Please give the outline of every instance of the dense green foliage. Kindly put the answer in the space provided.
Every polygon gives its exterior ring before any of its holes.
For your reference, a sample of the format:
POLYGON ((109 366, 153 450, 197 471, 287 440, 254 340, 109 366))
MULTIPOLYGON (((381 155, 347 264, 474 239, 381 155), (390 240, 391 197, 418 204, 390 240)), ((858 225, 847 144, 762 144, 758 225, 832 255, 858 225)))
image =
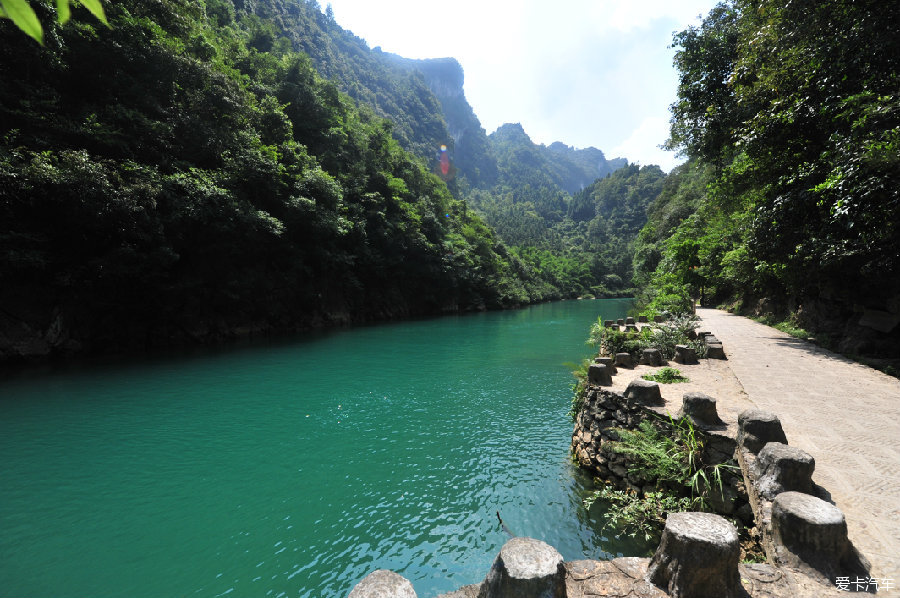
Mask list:
POLYGON ((598 179, 571 197, 552 175, 553 169, 543 157, 546 153, 567 156, 565 152, 533 145, 518 125, 506 125, 490 136, 492 144, 497 150, 500 183, 489 191, 475 190, 467 195, 469 201, 514 249, 518 255, 557 287, 571 294, 615 295, 632 293, 632 258, 634 238, 646 221, 646 208, 658 194, 665 176, 657 166, 627 165, 598 179))
POLYGON ((647 554, 655 550, 660 540, 668 514, 673 513, 694 511, 698 509, 699 499, 660 492, 648 492, 639 496, 633 492, 617 490, 611 486, 604 486, 587 496, 583 502, 586 509, 590 510, 596 501, 604 505, 603 516, 605 520, 604 528, 621 532, 633 538, 640 538, 648 543, 647 554))
MULTIPOLYGON (((652 284, 648 299, 659 309, 684 308, 689 295, 711 300, 767 298, 771 305, 801 311, 801 319, 812 326, 847 324, 862 307, 897 312, 900 295, 900 38, 889 24, 900 22, 900 5, 893 3, 806 0, 787 3, 766 0, 737 0, 717 6, 700 25, 675 35, 676 65, 681 75, 677 101, 672 107, 671 145, 691 159, 669 177, 636 244, 635 269, 638 281, 652 284)), ((896 341, 872 336, 860 341, 866 350, 896 354, 896 341)))
POLYGON ((7 21, 0 21, 0 77, 5 82, 0 91, 0 296, 4 302, 3 325, 9 329, 37 331, 53 348, 76 348, 80 342, 107 346, 152 344, 229 335, 241 330, 301 328, 331 319, 344 320, 518 304, 541 298, 542 283, 493 233, 419 158, 403 150, 394 136, 394 126, 320 76, 307 55, 298 51, 274 17, 307 12, 307 3, 293 3, 264 19, 224 0, 147 2, 132 0, 107 6, 110 29, 82 20, 62 27, 52 21, 48 4, 35 5, 46 26, 44 47, 29 42, 7 21))

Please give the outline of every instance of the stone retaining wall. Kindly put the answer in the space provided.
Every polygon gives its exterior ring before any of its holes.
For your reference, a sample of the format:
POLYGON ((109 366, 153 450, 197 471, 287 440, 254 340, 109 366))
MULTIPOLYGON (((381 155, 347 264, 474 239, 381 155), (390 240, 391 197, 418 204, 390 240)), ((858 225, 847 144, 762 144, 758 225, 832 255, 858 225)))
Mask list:
MULTIPOLYGON (((614 444, 619 438, 618 429, 634 430, 644 420, 651 420, 662 429, 671 432, 671 418, 660 404, 658 383, 638 379, 633 381, 623 394, 596 386, 588 386, 582 408, 577 416, 572 438, 572 453, 579 465, 598 478, 620 490, 629 489, 640 494, 660 490, 658 481, 644 478, 641 474, 629 472, 633 464, 632 457, 613 451, 614 444)), ((742 476, 736 471, 724 471, 722 490, 714 489, 709 493, 709 504, 715 512, 739 518, 744 525, 752 527, 753 517, 742 476)), ((695 431, 704 443, 703 462, 709 465, 734 464, 736 440, 725 433, 712 429, 704 429, 724 426, 707 426, 697 421, 695 431)), ((662 489, 684 491, 684 488, 674 488, 662 482, 662 489)))

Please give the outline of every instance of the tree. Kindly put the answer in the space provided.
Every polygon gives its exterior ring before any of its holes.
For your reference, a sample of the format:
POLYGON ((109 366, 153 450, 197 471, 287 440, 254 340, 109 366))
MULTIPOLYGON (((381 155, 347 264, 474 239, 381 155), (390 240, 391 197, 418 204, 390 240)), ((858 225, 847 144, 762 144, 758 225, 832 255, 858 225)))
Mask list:
POLYGON ((729 1, 715 6, 699 27, 691 27, 674 35, 673 46, 677 48, 674 61, 680 76, 677 101, 669 107, 672 113, 670 138, 665 145, 668 150, 680 150, 681 154, 711 162, 720 167, 728 161, 736 127, 740 122, 742 107, 737 101, 731 84, 738 55, 740 36, 739 24, 740 13, 729 1))
MULTIPOLYGON (((39 43, 43 45, 43 28, 37 15, 27 0, 0 0, 0 18, 9 18, 20 29, 39 43)), ((99 20, 109 26, 100 0, 56 0, 57 16, 58 23, 62 25, 69 21, 71 14, 71 3, 81 4, 99 20)))

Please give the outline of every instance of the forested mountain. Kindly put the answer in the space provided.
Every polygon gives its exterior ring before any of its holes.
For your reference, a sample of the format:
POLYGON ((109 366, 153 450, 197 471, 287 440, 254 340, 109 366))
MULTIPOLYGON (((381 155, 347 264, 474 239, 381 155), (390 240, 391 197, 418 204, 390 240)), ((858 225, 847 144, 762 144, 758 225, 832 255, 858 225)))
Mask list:
POLYGON ((626 161, 620 157, 608 163, 602 151, 595 148, 577 150, 558 142, 547 146, 535 145, 519 123, 503 125, 489 136, 490 144, 500 168, 500 185, 511 188, 528 185, 534 188, 559 188, 568 193, 575 193, 624 165, 626 161))
MULTIPOLYGON (((508 125, 489 138, 462 94, 462 70, 454 59, 416 61, 381 52, 343 29, 313 0, 122 1, 107 5, 108 26, 78 15, 64 27, 55 22, 50 3, 32 2, 45 27, 43 47, 26 38, 7 19, 0 22, 0 249, 0 359, 211 341, 250 333, 301 329, 331 323, 470 309, 496 308, 589 293, 621 293, 630 287, 630 273, 593 255, 602 240, 589 236, 591 223, 616 211, 582 209, 582 221, 572 219, 571 193, 624 163, 606 160, 600 150, 534 145, 525 134, 506 136, 508 125), (532 229, 515 219, 497 235, 475 210, 491 221, 499 211, 536 213, 532 229), (442 173, 437 158, 446 145, 450 168, 442 173)), ((609 242, 628 243, 620 234, 609 242)))
MULTIPOLYGON (((194 2, 125 0, 106 7, 111 29, 83 19, 57 27, 46 4, 35 5, 47 27, 43 48, 24 37, 7 21, 0 21, 0 140, 0 306, 0 352, 4 358, 89 349, 113 349, 210 340, 251 331, 297 329, 328 322, 519 304, 543 298, 547 285, 532 274, 418 157, 404 151, 391 135, 395 127, 327 82, 271 21, 232 8, 230 3, 210 2, 208 12, 194 2)), ((435 102, 423 83, 421 96, 435 102)))
POLYGON ((688 295, 701 296, 708 302, 730 302, 759 313, 785 317, 846 352, 899 357, 900 335, 900 40, 893 25, 900 22, 900 3, 737 0, 720 4, 697 26, 674 36, 680 83, 673 113, 670 146, 681 150, 691 160, 671 174, 638 241, 634 265, 639 279, 650 283, 649 301, 659 308, 684 306, 688 295))

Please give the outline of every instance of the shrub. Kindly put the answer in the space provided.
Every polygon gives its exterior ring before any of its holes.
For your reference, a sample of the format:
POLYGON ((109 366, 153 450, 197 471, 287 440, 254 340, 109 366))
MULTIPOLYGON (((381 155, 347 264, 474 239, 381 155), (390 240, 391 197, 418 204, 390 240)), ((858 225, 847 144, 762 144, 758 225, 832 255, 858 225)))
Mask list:
POLYGON ((648 542, 659 543, 668 513, 690 511, 695 507, 696 499, 684 497, 668 496, 660 492, 649 492, 640 498, 636 493, 616 490, 607 486, 595 492, 583 501, 588 510, 595 501, 600 500, 608 504, 605 512, 606 522, 603 529, 609 526, 619 529, 631 537, 641 537, 648 542))
POLYGON ((651 336, 651 343, 654 348, 659 349, 664 358, 671 359, 675 354, 675 346, 684 344, 692 346, 696 349, 701 344, 691 340, 690 335, 699 325, 699 319, 696 315, 687 313, 668 314, 668 320, 653 325, 651 336))
POLYGON ((635 357, 639 356, 644 349, 651 347, 651 333, 648 327, 639 332, 626 332, 615 329, 599 327, 595 323, 587 343, 599 346, 601 353, 612 356, 625 351, 635 357))

